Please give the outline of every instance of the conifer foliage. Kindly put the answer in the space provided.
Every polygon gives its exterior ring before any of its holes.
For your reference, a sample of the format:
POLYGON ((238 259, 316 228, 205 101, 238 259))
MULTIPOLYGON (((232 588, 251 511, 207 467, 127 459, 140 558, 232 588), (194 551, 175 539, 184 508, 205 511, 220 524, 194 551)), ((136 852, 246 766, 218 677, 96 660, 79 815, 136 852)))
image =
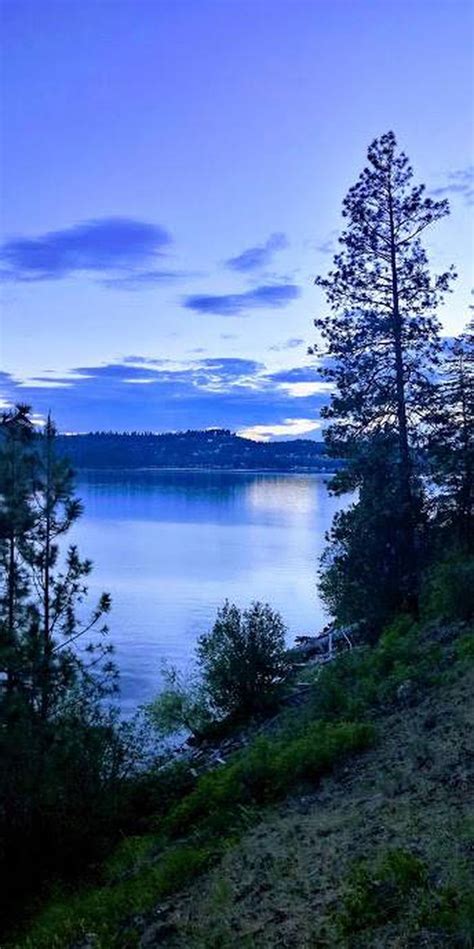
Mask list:
POLYGON ((438 524, 442 530, 442 534, 453 533, 459 548, 471 555, 474 551, 474 321, 472 317, 464 332, 447 345, 436 398, 435 421, 430 442, 433 477, 438 489, 433 499, 438 524))
POLYGON ((56 454, 56 431, 50 418, 41 432, 34 428, 29 407, 21 405, 4 413, 0 423, 0 745, 2 768, 0 772, 0 869, 7 870, 10 887, 1 891, 7 902, 47 873, 57 871, 74 842, 80 850, 91 845, 93 823, 102 821, 100 799, 118 778, 124 751, 114 708, 101 702, 116 690, 116 671, 112 663, 103 620, 111 605, 106 593, 87 611, 87 579, 93 564, 81 558, 75 545, 61 549, 61 542, 80 515, 82 507, 75 496, 72 472, 67 462, 56 454), (95 633, 87 643, 87 633, 95 633))
MULTIPOLYGON (((377 545, 378 556, 368 573, 386 572, 398 565, 393 587, 400 589, 400 604, 415 608, 424 522, 423 501, 417 461, 420 449, 426 444, 441 349, 436 311, 455 276, 452 269, 433 277, 426 254, 420 236, 449 212, 447 200, 436 201, 426 195, 424 186, 413 184, 413 172, 406 155, 398 149, 393 131, 372 142, 368 151, 368 164, 343 202, 344 229, 339 239, 341 248, 328 275, 316 277, 316 284, 325 291, 331 314, 314 320, 324 344, 312 350, 321 356, 321 375, 335 387, 329 406, 321 413, 330 423, 325 435, 332 453, 347 460, 347 470, 332 484, 336 491, 362 487, 367 478, 367 457, 380 449, 384 455, 391 454, 390 482, 386 490, 379 490, 379 520, 398 521, 398 528, 377 545)), ((351 556, 351 532, 355 515, 340 516, 333 555, 348 570, 351 556)))

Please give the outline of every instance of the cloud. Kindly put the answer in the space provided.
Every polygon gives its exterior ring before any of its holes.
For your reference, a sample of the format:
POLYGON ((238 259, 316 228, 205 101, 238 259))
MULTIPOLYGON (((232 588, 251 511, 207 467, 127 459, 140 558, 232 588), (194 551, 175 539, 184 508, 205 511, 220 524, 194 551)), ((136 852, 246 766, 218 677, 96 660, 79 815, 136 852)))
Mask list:
POLYGON ((122 358, 122 363, 133 363, 151 365, 157 366, 161 366, 169 362, 168 360, 159 358, 146 357, 138 355, 130 355, 122 358))
POLYGON ((288 339, 282 343, 278 345, 274 345, 269 347, 269 351, 280 352, 293 349, 298 348, 306 342, 303 338, 297 338, 293 337, 288 339))
POLYGON ((334 387, 331 383, 320 381, 311 382, 303 381, 298 382, 284 382, 279 385, 284 389, 294 398, 304 398, 319 393, 326 393, 332 391, 334 387))
POLYGON ((284 249, 288 246, 288 240, 285 234, 281 232, 277 232, 272 234, 264 244, 252 247, 245 250, 235 257, 230 258, 225 261, 225 266, 230 269, 241 272, 248 272, 268 265, 277 251, 284 249))
POLYGON ((114 289, 131 291, 135 291, 153 287, 163 284, 190 277, 195 275, 188 272, 182 271, 158 270, 152 270, 148 271, 140 271, 122 276, 118 276, 105 278, 99 281, 101 285, 109 289, 114 289))
POLYGON ((84 271, 110 276, 125 275, 124 279, 156 279, 157 270, 142 271, 143 265, 163 255, 163 251, 172 241, 167 231, 156 225, 123 217, 112 217, 98 220, 90 220, 62 230, 52 231, 35 238, 19 238, 6 241, 0 249, 0 260, 3 267, 2 276, 6 279, 28 282, 63 278, 75 273, 84 271), (136 268, 140 268, 139 273, 132 273, 136 268))
POLYGON ((288 305, 300 295, 300 289, 295 284, 272 284, 260 286, 247 292, 219 295, 191 295, 184 298, 184 307, 202 313, 211 313, 226 316, 245 315, 245 311, 257 308, 280 308, 288 305))
POLYGON ((339 232, 337 229, 333 229, 328 232, 324 238, 308 239, 305 242, 305 246, 312 250, 325 255, 333 255, 336 251, 336 239, 339 232))
POLYGON ((263 371, 265 367, 263 363, 254 360, 237 357, 228 357, 216 358, 215 357, 200 360, 200 366, 207 372, 217 372, 221 378, 238 377, 253 375, 263 371))
POLYGON ((329 255, 333 254, 335 251, 335 245, 333 239, 329 239, 322 242, 314 244, 314 249, 318 252, 322 254, 329 255))
MULTIPOLYGON (((307 389, 293 394, 291 388, 272 376, 261 362, 243 358, 196 358, 181 362, 153 360, 146 357, 130 356, 120 362, 97 366, 81 366, 64 373, 43 373, 30 380, 19 380, 6 373, 0 374, 0 396, 9 403, 21 401, 28 402, 44 417, 50 409, 61 431, 116 430, 136 430, 167 431, 218 426, 239 430, 265 426, 274 428, 303 418, 317 428, 319 408, 327 401, 327 393, 307 389)), ((278 437, 278 429, 273 434, 265 429, 260 436, 278 437)), ((286 427, 285 431, 289 436, 293 433, 286 427)))
POLYGON ((327 398, 328 394, 333 388, 332 384, 327 382, 322 379, 318 368, 314 366, 301 366, 283 370, 273 373, 269 377, 273 384, 277 384, 280 388, 293 398, 306 398, 312 396, 319 395, 327 398))
POLYGON ((272 381, 280 383, 308 383, 321 381, 321 376, 317 366, 300 366, 289 369, 285 369, 271 374, 272 381))
POLYGON ((474 203, 474 166, 468 166, 467 168, 456 170, 448 174, 448 184, 431 190, 431 194, 435 196, 441 196, 451 194, 460 194, 464 199, 466 204, 470 206, 474 203))
POLYGON ((256 425, 239 431, 238 435, 258 441, 269 441, 273 438, 279 438, 283 437, 292 438, 304 436, 321 428, 321 423, 315 419, 299 418, 285 418, 282 424, 268 425, 256 425))

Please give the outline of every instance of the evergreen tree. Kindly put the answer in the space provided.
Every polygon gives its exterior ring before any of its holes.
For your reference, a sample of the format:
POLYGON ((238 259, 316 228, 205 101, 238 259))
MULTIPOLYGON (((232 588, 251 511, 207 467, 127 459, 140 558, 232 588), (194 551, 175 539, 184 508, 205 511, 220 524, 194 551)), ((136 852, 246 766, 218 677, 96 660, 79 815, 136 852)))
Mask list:
POLYGON ((431 442, 434 480, 438 487, 434 502, 438 526, 442 527, 442 534, 450 533, 456 544, 463 552, 474 553, 474 321, 472 317, 466 330, 448 346, 443 366, 443 372, 438 391, 436 421, 431 442))
MULTIPOLYGON (((359 455, 359 464, 363 464, 364 472, 360 482, 357 500, 344 509, 336 513, 327 537, 329 543, 322 555, 319 586, 321 594, 331 613, 339 622, 349 625, 362 619, 366 622, 368 633, 378 634, 386 621, 400 607, 400 591, 405 583, 406 565, 403 555, 403 527, 400 517, 399 493, 394 471, 393 444, 380 436, 374 436, 370 443, 365 443, 359 455)), ((418 523, 422 516, 419 511, 418 523)))
POLYGON ((75 545, 61 552, 60 543, 82 511, 74 493, 73 474, 68 463, 56 455, 56 429, 49 418, 42 432, 35 431, 28 407, 20 406, 4 414, 0 426, 0 548, 1 586, 0 609, 0 757, 0 869, 8 870, 9 886, 0 894, 7 902, 49 869, 54 873, 75 845, 84 852, 94 846, 94 836, 107 821, 104 808, 108 792, 115 788, 128 753, 125 748, 126 737, 112 706, 103 706, 102 699, 116 689, 116 671, 109 657, 110 647, 99 635, 91 643, 79 646, 88 631, 106 632, 101 620, 111 607, 108 595, 103 595, 91 612, 86 612, 87 581, 92 562, 80 558, 75 545))
POLYGON ((1 587, 0 602, 0 670, 4 678, 3 700, 11 704, 15 691, 19 669, 18 653, 27 609, 27 599, 30 588, 28 575, 22 560, 22 549, 25 537, 34 519, 31 504, 32 491, 33 447, 34 431, 28 406, 21 404, 15 408, 3 413, 0 424, 0 543, 1 587))
POLYGON ((318 276, 315 283, 324 290, 332 311, 329 316, 314 320, 325 344, 321 375, 335 387, 330 404, 321 414, 331 422, 325 435, 332 453, 349 460, 347 471, 333 486, 339 491, 362 486, 366 445, 377 435, 391 448, 396 489, 393 496, 400 522, 397 559, 405 565, 400 597, 411 607, 416 603, 417 547, 417 526, 420 510, 420 491, 414 467, 415 452, 422 440, 427 412, 433 393, 433 375, 440 353, 439 326, 435 311, 455 274, 450 270, 432 278, 419 235, 449 212, 448 203, 425 196, 424 185, 413 185, 413 172, 406 155, 399 151, 392 131, 373 141, 368 151, 368 164, 343 202, 343 214, 347 224, 339 239, 341 248, 327 277, 318 276))
MULTIPOLYGON (((61 564, 59 541, 71 528, 82 513, 82 505, 74 495, 74 474, 67 460, 58 456, 56 448, 56 429, 49 416, 44 429, 36 438, 34 481, 34 491, 31 503, 34 519, 23 546, 24 559, 30 574, 35 595, 30 604, 28 639, 33 672, 31 682, 33 702, 45 722, 54 706, 56 698, 72 680, 76 670, 83 676, 89 664, 71 647, 91 630, 97 631, 102 617, 110 610, 110 597, 104 593, 90 615, 82 616, 82 605, 87 595, 86 579, 92 570, 92 561, 80 558, 75 544, 69 547, 61 564)), ((87 646, 95 668, 110 651, 111 647, 100 640, 87 646)), ((114 667, 106 663, 104 669, 107 683, 114 667)), ((108 630, 104 624, 98 631, 103 634, 108 630)))

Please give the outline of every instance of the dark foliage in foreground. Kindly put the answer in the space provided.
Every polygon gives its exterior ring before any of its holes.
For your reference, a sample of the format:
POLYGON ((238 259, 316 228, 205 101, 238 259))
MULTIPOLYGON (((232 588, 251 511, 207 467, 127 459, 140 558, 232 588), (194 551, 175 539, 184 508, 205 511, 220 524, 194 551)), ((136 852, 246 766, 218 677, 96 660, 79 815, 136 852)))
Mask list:
POLYGON ((72 471, 68 463, 57 455, 55 428, 49 419, 41 434, 33 429, 28 408, 22 405, 3 415, 0 428, 0 550, 1 572, 0 607, 0 747, 2 766, 0 773, 0 869, 7 884, 1 889, 6 911, 10 912, 17 901, 55 875, 67 877, 102 854, 116 834, 122 818, 120 811, 127 808, 125 782, 141 755, 132 726, 119 723, 118 710, 111 702, 116 690, 116 674, 103 620, 111 605, 106 593, 87 611, 87 578, 93 565, 81 557, 74 544, 61 551, 61 541, 81 514, 81 503, 75 498, 72 471))

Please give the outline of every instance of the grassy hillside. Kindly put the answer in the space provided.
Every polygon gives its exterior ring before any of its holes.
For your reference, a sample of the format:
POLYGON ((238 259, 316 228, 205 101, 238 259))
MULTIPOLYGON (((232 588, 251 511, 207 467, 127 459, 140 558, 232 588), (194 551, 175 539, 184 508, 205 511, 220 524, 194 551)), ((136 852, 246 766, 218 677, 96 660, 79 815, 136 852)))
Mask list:
POLYGON ((141 946, 158 945, 161 932, 170 947, 312 947, 397 947, 472 946, 474 938, 474 836, 472 735, 474 723, 472 669, 456 667, 438 685, 378 718, 379 740, 373 748, 338 767, 333 775, 323 778, 319 787, 294 794, 245 834, 239 845, 224 856, 219 866, 165 908, 163 921, 148 925, 141 946))
POLYGON ((309 686, 305 704, 295 709, 282 711, 272 727, 218 768, 187 783, 178 772, 167 777, 177 789, 165 808, 149 819, 142 835, 125 840, 90 886, 72 894, 60 893, 10 945, 25 947, 192 947, 352 947, 471 946, 474 930, 472 859, 474 836, 472 807, 472 696, 474 656, 472 630, 465 624, 419 626, 403 619, 387 630, 375 647, 359 647, 325 668, 307 667, 301 674, 309 686))

